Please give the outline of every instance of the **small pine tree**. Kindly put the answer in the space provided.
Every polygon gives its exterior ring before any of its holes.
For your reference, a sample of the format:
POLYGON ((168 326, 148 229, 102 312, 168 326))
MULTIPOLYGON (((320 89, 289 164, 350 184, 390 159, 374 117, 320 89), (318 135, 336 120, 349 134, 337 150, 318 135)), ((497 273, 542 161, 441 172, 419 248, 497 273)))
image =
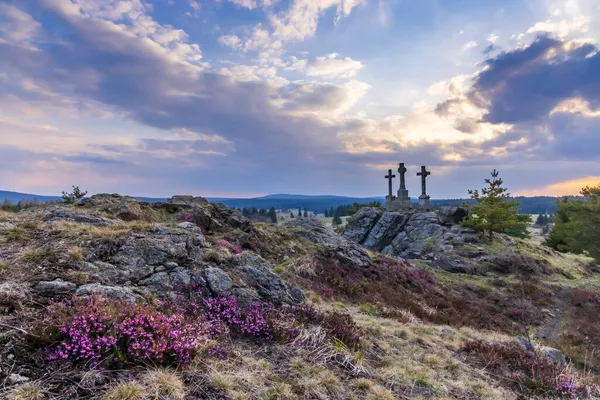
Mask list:
POLYGON ((305 207, 303 217, 306 218, 308 218, 308 213, 306 208, 305 207))
POLYGON ((334 209, 332 206, 329 211, 329 217, 334 217, 334 209))
POLYGON ((296 218, 295 217, 293 212, 290 212, 290 218, 292 219, 296 218))
POLYGON ((270 218, 272 223, 276 224, 277 222, 277 215, 276 211, 274 207, 272 207, 269 209, 268 216, 270 218))
POLYGON ((80 199, 84 197, 87 193, 87 191, 83 192, 81 191, 79 187, 74 185, 73 187, 72 185, 73 191, 69 193, 62 191, 62 198, 64 203, 71 204, 80 199))
POLYGON ((335 215, 333 218, 332 225, 335 227, 341 225, 343 222, 340 216, 339 215, 335 215))
POLYGON ((484 179, 488 186, 482 189, 481 193, 477 190, 469 190, 468 192, 471 197, 477 203, 470 209, 470 216, 467 220, 463 222, 464 226, 474 229, 488 236, 490 242, 492 241, 494 232, 510 233, 520 235, 526 231, 528 224, 529 223, 519 218, 518 207, 518 202, 508 200, 510 196, 506 188, 502 187, 503 181, 499 176, 499 172, 494 169, 491 175, 492 179, 484 179))
POLYGON ((329 217, 328 209, 325 209, 324 211, 324 215, 326 218, 329 217))
POLYGON ((300 218, 302 217, 302 211, 301 207, 299 207, 297 215, 299 219, 300 218))

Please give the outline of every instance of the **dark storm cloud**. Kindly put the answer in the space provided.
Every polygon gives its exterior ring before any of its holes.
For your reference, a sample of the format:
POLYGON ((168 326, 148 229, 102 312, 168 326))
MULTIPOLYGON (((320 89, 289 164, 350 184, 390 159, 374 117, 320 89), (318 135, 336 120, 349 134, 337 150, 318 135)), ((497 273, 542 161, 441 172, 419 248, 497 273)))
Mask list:
POLYGON ((600 54, 597 47, 590 43, 570 50, 565 47, 568 43, 543 35, 524 48, 502 53, 486 61, 487 70, 481 72, 475 80, 469 97, 471 101, 480 106, 487 108, 488 112, 484 117, 484 121, 494 123, 517 123, 545 118, 554 107, 562 101, 575 96, 582 97, 595 107, 600 106, 600 54))

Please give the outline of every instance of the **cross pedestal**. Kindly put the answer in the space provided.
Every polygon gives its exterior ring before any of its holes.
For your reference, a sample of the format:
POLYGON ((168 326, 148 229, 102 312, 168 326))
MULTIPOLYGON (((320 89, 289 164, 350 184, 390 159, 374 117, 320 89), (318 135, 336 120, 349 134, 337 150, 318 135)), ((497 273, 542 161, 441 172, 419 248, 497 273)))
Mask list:
POLYGON ((421 171, 416 175, 421 177, 422 189, 422 193, 419 197, 419 206, 424 209, 429 211, 433 209, 430 203, 430 197, 426 193, 426 179, 428 175, 431 175, 431 172, 426 170, 426 166, 421 166, 421 171))
POLYGON ((420 208, 422 208, 425 210, 430 211, 432 210, 432 206, 430 202, 430 196, 426 195, 425 196, 421 195, 420 197, 419 195, 419 201, 418 203, 420 208))
POLYGON ((398 170, 400 178, 400 187, 397 192, 397 198, 395 201, 397 207, 402 208, 412 208, 412 202, 409 196, 409 193, 405 185, 405 174, 407 170, 404 163, 399 163, 399 167, 398 170))

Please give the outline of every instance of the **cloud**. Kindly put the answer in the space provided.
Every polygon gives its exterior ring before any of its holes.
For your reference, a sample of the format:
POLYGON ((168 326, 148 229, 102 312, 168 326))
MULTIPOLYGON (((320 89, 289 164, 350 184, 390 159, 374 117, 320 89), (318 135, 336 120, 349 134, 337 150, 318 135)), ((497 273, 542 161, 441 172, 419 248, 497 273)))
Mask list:
POLYGON ((586 186, 597 186, 600 182, 600 176, 588 176, 555 183, 548 185, 528 190, 519 191, 519 195, 526 196, 554 196, 579 195, 582 188, 586 186))
POLYGON ((33 38, 41 31, 41 25, 28 14, 24 12, 15 6, 4 4, 0 4, 0 40, 9 43, 19 45, 28 45, 33 38))
POLYGON ((473 102, 479 106, 488 108, 483 120, 493 123, 505 122, 512 123, 538 119, 547 116, 559 103, 568 98, 580 96, 594 107, 600 105, 600 74, 596 73, 600 68, 600 54, 594 45, 566 42, 545 36, 537 39, 527 47, 504 53, 486 61, 485 68, 475 80, 470 97, 473 102))
POLYGON ((555 21, 549 20, 537 23, 527 30, 527 33, 549 33, 554 34, 561 38, 565 38, 573 33, 586 33, 589 29, 591 18, 588 16, 579 16, 572 19, 555 21))
POLYGON ((466 50, 470 49, 477 46, 477 42, 472 40, 464 44, 463 49, 466 50))
POLYGON ((234 35, 224 35, 219 38, 219 43, 220 43, 225 46, 235 49, 240 47, 241 41, 241 40, 238 36, 234 35))
POLYGON ((293 0, 292 4, 287 11, 276 14, 269 14, 269 20, 274 30, 273 35, 274 37, 283 41, 301 41, 314 36, 317 28, 319 18, 328 8, 336 7, 336 14, 334 18, 335 23, 348 16, 354 8, 365 2, 362 0, 293 0))
POLYGON ((338 58, 338 54, 333 53, 323 57, 319 57, 312 63, 308 66, 306 71, 308 76, 325 77, 331 77, 350 78, 355 76, 357 72, 363 68, 363 64, 359 61, 355 61, 348 57, 343 58, 338 58))

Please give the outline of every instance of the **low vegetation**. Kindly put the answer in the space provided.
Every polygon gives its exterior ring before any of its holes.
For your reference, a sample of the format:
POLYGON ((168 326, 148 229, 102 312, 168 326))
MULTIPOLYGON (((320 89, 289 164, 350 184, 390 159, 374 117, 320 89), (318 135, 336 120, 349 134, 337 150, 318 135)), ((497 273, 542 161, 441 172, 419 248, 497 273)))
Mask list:
POLYGON ((95 294, 86 298, 72 297, 73 290, 56 296, 51 304, 35 291, 35 282, 59 278, 77 285, 100 282, 81 268, 93 255, 92 245, 109 243, 116 246, 132 238, 147 238, 163 227, 176 231, 179 222, 195 219, 183 213, 146 212, 141 220, 125 222, 93 209, 60 205, 71 210, 112 219, 104 226, 62 221, 46 222, 43 208, 0 215, 11 225, 1 230, 0 279, 0 366, 4 374, 15 363, 6 356, 13 354, 18 364, 13 373, 29 376, 29 382, 11 384, 3 374, 0 397, 21 400, 56 398, 155 399, 215 398, 242 399, 477 399, 576 398, 597 394, 600 371, 600 342, 596 317, 600 311, 600 286, 589 258, 561 254, 528 241, 497 235, 481 250, 467 244, 457 250, 493 254, 514 251, 541 262, 530 268, 516 266, 503 270, 482 267, 477 275, 453 274, 430 267, 423 259, 410 263, 369 252, 370 264, 359 267, 340 257, 341 250, 310 242, 285 226, 257 222, 247 229, 202 230, 207 243, 201 262, 231 272, 235 288, 240 283, 236 261, 251 251, 261 256, 278 276, 301 285, 308 303, 289 308, 257 302, 244 307, 227 292, 214 297, 204 285, 181 286, 175 299, 149 295, 135 303, 95 294), (539 352, 529 350, 513 340, 518 334, 561 350, 570 363, 568 367, 551 362, 539 352))

